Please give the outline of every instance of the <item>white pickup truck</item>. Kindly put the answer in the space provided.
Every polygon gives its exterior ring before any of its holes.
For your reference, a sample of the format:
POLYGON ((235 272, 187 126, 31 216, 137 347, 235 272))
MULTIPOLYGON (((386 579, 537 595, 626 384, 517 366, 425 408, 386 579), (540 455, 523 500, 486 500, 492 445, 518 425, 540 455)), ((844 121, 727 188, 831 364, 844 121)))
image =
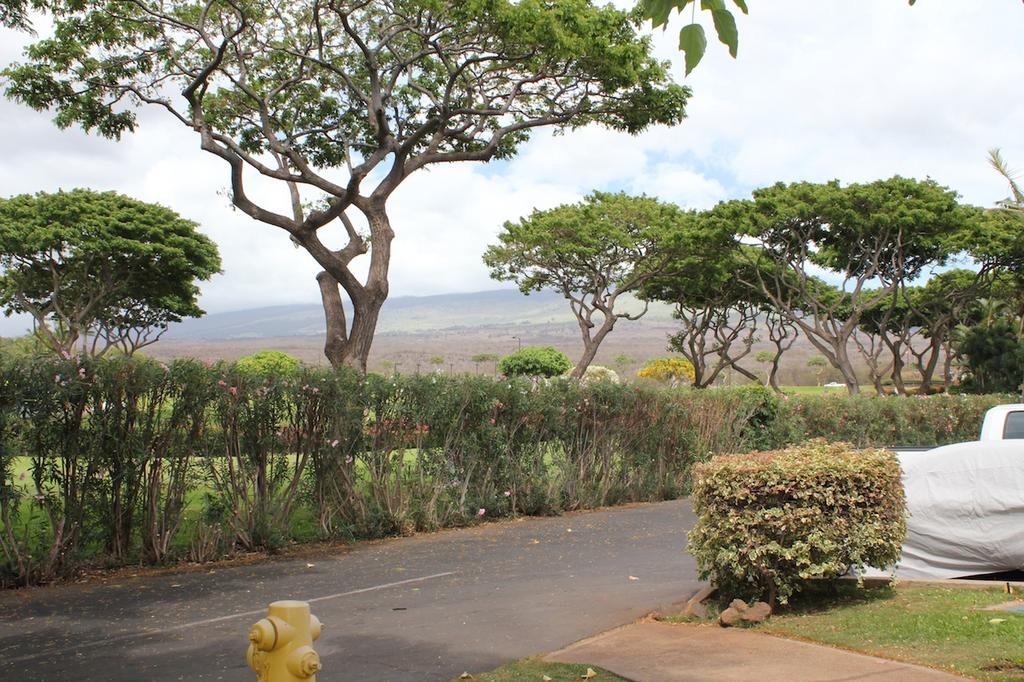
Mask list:
POLYGON ((983 442, 1024 439, 1024 404, 1008 404, 994 407, 987 411, 983 423, 979 441, 983 442))
POLYGON ((901 560, 895 571, 899 578, 951 578, 1024 569, 1024 404, 995 406, 986 413, 979 440, 949 445, 926 450, 895 448, 901 464, 909 514, 907 535, 901 560))

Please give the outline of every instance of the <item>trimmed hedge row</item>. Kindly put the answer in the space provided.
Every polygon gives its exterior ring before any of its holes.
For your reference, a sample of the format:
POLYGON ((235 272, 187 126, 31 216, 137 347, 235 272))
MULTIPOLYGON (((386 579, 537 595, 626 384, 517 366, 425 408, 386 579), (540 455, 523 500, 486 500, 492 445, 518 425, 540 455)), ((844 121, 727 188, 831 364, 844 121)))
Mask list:
POLYGON ((696 467, 693 503, 699 521, 690 534, 689 550, 697 560, 702 579, 712 578, 727 597, 767 598, 770 604, 783 603, 809 578, 833 578, 843 574, 851 567, 888 566, 897 563, 906 530, 905 500, 898 461, 894 452, 878 449, 856 450, 849 445, 816 439, 802 445, 779 451, 720 456, 696 467))
POLYGON ((876 397, 837 395, 792 397, 781 402, 773 423, 770 447, 774 448, 815 438, 851 443, 854 447, 932 446, 978 439, 984 412, 998 404, 1019 402, 1019 396, 998 394, 982 395, 963 394, 904 397, 876 397))
POLYGON ((923 443, 962 439, 970 423, 976 433, 983 412, 997 397, 855 400, 779 399, 761 387, 702 391, 672 390, 598 382, 499 380, 484 377, 431 375, 388 378, 322 369, 303 369, 283 376, 231 365, 182 360, 168 364, 122 358, 103 360, 0 359, 0 583, 44 582, 72 573, 84 563, 166 562, 180 559, 207 560, 238 550, 272 550, 287 542, 324 538, 365 538, 474 523, 483 518, 550 513, 626 502, 668 499, 689 491, 692 467, 715 453, 774 448, 823 430, 862 443, 889 436, 867 412, 903 407, 900 435, 919 437, 923 443), (828 427, 826 415, 841 416, 848 405, 858 421, 841 429, 828 427))
POLYGON ((83 563, 165 562, 179 558, 206 560, 236 550, 271 550, 294 539, 375 537, 472 523, 481 519, 524 514, 547 514, 619 503, 672 498, 687 491, 691 466, 706 452, 744 448, 746 424, 759 402, 742 391, 719 397, 720 413, 706 414, 662 391, 597 382, 584 385, 561 378, 543 382, 435 375, 388 378, 309 368, 283 377, 224 364, 209 366, 188 359, 167 365, 128 358, 103 361, 40 359, 0 363, 0 523, 4 582, 44 582, 70 573, 83 563))

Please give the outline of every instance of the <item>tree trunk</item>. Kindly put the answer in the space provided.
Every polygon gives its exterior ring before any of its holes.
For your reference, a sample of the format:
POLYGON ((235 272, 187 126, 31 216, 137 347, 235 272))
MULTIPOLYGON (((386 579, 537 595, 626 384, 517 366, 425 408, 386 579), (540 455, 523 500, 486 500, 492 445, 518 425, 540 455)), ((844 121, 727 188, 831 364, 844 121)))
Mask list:
POLYGON ((947 339, 943 344, 944 355, 943 362, 943 374, 944 386, 947 393, 951 390, 954 382, 952 367, 954 357, 951 342, 947 339))
POLYGON ((768 384, 773 391, 781 394, 782 390, 778 382, 779 360, 778 355, 773 362, 769 372, 768 380, 768 384))
POLYGON ((843 339, 844 343, 840 344, 836 344, 835 367, 841 372, 850 395, 860 395, 860 389, 856 374, 845 348, 845 343, 849 339, 843 339))
POLYGON ((381 308, 386 300, 386 294, 380 298, 372 297, 367 300, 362 300, 358 305, 353 301, 354 310, 352 327, 349 338, 349 351, 344 362, 348 366, 353 367, 363 374, 367 372, 368 357, 370 352, 381 308))
POLYGON ((752 382, 756 384, 760 384, 762 383, 759 376, 735 363, 730 361, 729 366, 735 371, 745 377, 752 382))
POLYGON ((855 325, 848 321, 837 331, 831 332, 818 325, 813 326, 797 318, 789 318, 804 334, 807 339, 832 366, 840 372, 850 395, 860 395, 859 382, 849 357, 848 346, 851 340, 855 325))
MULTIPOLYGON (((935 335, 929 340, 928 359, 926 363, 918 361, 917 365, 921 376, 921 381, 919 391, 921 393, 926 393, 930 390, 935 371, 937 369, 939 357, 941 353, 942 337, 935 335)), ((950 388, 947 384, 946 389, 950 388)))
POLYGON ((317 274, 317 279, 320 289, 326 324, 326 337, 324 349, 325 355, 333 367, 338 367, 344 365, 348 343, 348 337, 346 317, 338 283, 327 271, 317 274))
POLYGON ((893 357, 891 374, 890 375, 898 395, 905 396, 908 394, 902 374, 905 364, 902 357, 902 349, 899 343, 894 344, 891 352, 893 357))
POLYGON ((347 320, 338 283, 328 272, 321 272, 317 277, 320 287, 325 316, 326 328, 325 355, 333 367, 349 366, 365 374, 367 370, 368 359, 381 309, 387 296, 350 296, 353 310, 351 329, 347 325, 347 320))
POLYGON ((589 329, 584 324, 583 320, 580 320, 581 331, 584 344, 584 351, 579 361, 570 374, 571 378, 577 379, 581 379, 584 375, 587 368, 594 359, 602 341, 613 328, 617 318, 613 316, 607 316, 595 335, 591 338, 589 333, 589 329))
POLYGON ((370 264, 365 285, 359 284, 348 270, 348 261, 366 249, 336 253, 339 262, 331 263, 337 270, 332 272, 325 260, 320 261, 326 270, 317 275, 325 317, 326 328, 325 355, 333 367, 349 366, 364 374, 367 370, 368 359, 381 309, 388 296, 388 274, 390 259, 390 245, 394 235, 382 206, 375 206, 365 211, 370 228, 370 264), (352 305, 352 320, 349 328, 341 294, 342 286, 352 305))

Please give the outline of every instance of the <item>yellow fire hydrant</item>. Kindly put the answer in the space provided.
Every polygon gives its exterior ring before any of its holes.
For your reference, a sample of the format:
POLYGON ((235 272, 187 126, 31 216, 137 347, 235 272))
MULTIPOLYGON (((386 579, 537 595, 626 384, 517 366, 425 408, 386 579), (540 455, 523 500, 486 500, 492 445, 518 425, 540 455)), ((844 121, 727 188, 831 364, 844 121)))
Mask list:
POLYGON ((258 682, 294 682, 300 680, 315 682, 315 675, 321 668, 319 657, 311 645, 321 634, 322 626, 318 618, 312 615, 307 602, 284 600, 274 602, 269 605, 267 616, 253 625, 248 636, 250 643, 246 655, 249 667, 256 671, 258 682))

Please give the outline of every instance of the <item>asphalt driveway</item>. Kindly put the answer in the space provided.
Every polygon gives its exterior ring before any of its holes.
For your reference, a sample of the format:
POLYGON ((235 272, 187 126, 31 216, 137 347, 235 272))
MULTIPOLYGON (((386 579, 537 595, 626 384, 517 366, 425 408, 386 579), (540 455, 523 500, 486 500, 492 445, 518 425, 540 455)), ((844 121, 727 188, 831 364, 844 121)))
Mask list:
POLYGON ((85 584, 0 592, 0 679, 101 681, 182 680, 254 680, 244 658, 247 628, 277 599, 306 599, 326 627, 316 646, 324 665, 318 680, 448 680, 462 672, 486 670, 516 658, 552 650, 632 620, 660 606, 684 600, 699 588, 693 559, 684 552, 686 532, 695 521, 688 502, 683 500, 547 518, 527 519, 361 545, 335 554, 167 575, 109 579, 85 584))

